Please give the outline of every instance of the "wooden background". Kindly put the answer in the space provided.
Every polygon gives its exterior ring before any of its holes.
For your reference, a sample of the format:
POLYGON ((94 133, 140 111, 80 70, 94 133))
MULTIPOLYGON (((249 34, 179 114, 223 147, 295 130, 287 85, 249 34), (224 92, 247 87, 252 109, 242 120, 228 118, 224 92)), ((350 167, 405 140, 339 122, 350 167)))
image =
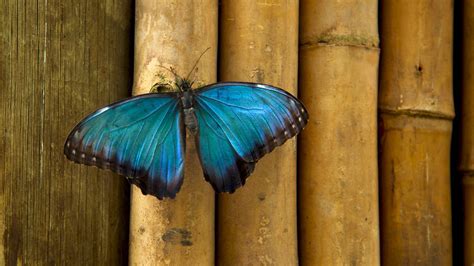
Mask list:
POLYGON ((474 258, 474 0, 341 0, 136 0, 2 0, 0 6, 0 169, 0 265, 7 265, 327 265, 472 265, 474 258), (129 187, 125 179, 109 172, 75 164, 66 160, 62 153, 63 143, 69 131, 82 117, 100 107, 133 94, 146 93, 157 80, 161 65, 171 66, 184 76, 207 46, 211 48, 198 65, 197 79, 202 83, 233 80, 267 83, 279 86, 300 97, 310 113, 310 122, 297 141, 293 139, 261 160, 245 186, 232 195, 215 195, 210 185, 204 181, 192 139, 188 137, 185 184, 175 200, 159 201, 129 187))

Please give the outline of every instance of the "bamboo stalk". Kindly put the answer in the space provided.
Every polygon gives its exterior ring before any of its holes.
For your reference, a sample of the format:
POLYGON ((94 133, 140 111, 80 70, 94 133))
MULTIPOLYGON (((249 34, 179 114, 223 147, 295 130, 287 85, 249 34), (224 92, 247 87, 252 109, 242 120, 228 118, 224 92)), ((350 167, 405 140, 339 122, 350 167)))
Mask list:
POLYGON ((474 263, 474 231, 473 227, 474 221, 474 215, 471 208, 474 208, 474 186, 473 177, 472 173, 464 173, 462 177, 463 182, 464 214, 464 265, 469 266, 474 263))
MULTIPOLYGON (((187 145, 185 167, 185 181, 175 200, 158 201, 155 197, 142 195, 139 189, 133 186, 131 210, 130 247, 129 261, 131 265, 212 265, 214 261, 214 193, 211 186, 205 182, 196 152, 193 137, 188 135, 186 139, 187 145)), ((198 80, 208 84, 216 80, 217 22, 217 2, 209 0, 201 1, 138 0, 136 4, 135 60, 135 75, 134 94, 147 93, 154 83, 159 81, 159 75, 170 75, 159 66, 174 67, 181 76, 185 76, 203 51, 210 46, 211 50, 199 62, 198 80)))
POLYGON ((474 264, 474 176, 474 104, 474 54, 472 50, 474 46, 474 2, 465 0, 463 3, 463 76, 461 111, 461 134, 460 159, 458 167, 462 179, 464 199, 464 261, 465 265, 470 265, 474 264))
MULTIPOLYGON (((259 161, 255 171, 244 186, 231 195, 220 195, 218 207, 218 253, 217 257, 219 265, 245 265, 257 263, 264 265, 270 264, 283 265, 297 265, 296 198, 296 140, 291 140, 259 161)), ((277 1, 225 0, 221 2, 220 37, 220 80, 225 81, 248 81, 271 84, 283 88, 296 95, 297 89, 297 63, 298 1, 277 1)))
POLYGON ((126 181, 111 173, 71 163, 63 156, 63 143, 70 129, 85 115, 106 104, 127 96, 131 78, 130 73, 131 0, 106 1, 61 1, 57 0, 39 1, 21 1, 12 0, 0 2, 0 91, 0 201, 0 232, 3 237, 0 246, 0 265, 66 265, 70 264, 117 265, 126 262, 128 230, 128 194, 126 181))
POLYGON ((379 238, 376 128, 377 92, 377 76, 379 57, 377 19, 377 0, 363 1, 301 0, 300 33, 300 93, 311 117, 308 126, 302 134, 299 145, 299 226, 300 262, 304 265, 378 265, 380 260, 379 251, 379 238))
POLYGON ((382 251, 383 264, 388 265, 448 265, 452 264, 450 185, 450 146, 452 126, 452 119, 454 115, 452 92, 452 34, 453 8, 451 0, 431 1, 406 1, 384 0, 382 4, 382 44, 381 81, 379 104, 380 114, 380 145, 382 251))

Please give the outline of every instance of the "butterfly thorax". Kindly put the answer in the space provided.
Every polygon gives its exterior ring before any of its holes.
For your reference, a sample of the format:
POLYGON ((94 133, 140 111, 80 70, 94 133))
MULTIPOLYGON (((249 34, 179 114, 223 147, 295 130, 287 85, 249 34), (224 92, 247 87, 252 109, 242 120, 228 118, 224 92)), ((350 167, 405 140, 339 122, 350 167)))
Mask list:
POLYGON ((193 103, 193 93, 191 89, 188 88, 183 90, 183 92, 181 96, 181 102, 183 107, 184 117, 184 121, 185 125, 194 136, 197 133, 198 129, 198 125, 196 116, 194 112, 193 103))

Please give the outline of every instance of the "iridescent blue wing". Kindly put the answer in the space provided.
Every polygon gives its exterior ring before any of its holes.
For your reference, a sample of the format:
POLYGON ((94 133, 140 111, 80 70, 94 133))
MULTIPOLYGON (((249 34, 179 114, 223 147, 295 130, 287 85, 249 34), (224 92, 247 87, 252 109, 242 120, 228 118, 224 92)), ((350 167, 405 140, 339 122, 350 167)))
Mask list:
POLYGON ((199 131, 197 138, 199 153, 205 177, 214 187, 219 192, 232 192, 245 183, 245 179, 251 174, 257 161, 272 150, 300 132, 308 122, 308 114, 302 103, 292 95, 278 88, 263 84, 243 83, 231 82, 233 83, 219 83, 207 86, 197 90, 194 97, 195 101, 195 111, 199 125, 199 131))
POLYGON ((168 197, 174 198, 183 181, 184 154, 185 146, 181 103, 176 93, 169 93, 165 94, 147 94, 127 99, 110 105, 98 110, 87 117, 74 128, 66 140, 64 152, 67 158, 78 163, 95 166, 105 169, 109 169, 122 175, 127 176, 130 182, 138 186, 144 194, 150 194, 159 198, 168 197))

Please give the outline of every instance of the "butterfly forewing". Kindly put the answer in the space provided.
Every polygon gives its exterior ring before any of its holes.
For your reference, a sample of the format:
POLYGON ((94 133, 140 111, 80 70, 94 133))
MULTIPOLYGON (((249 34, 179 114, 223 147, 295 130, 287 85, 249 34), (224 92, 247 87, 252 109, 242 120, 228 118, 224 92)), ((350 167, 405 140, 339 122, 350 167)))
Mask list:
POLYGON ((159 198, 175 196, 183 181, 184 156, 185 144, 181 104, 178 96, 175 92, 165 94, 148 94, 131 98, 100 109, 87 117, 73 129, 66 142, 64 151, 68 159, 84 164, 91 165, 110 170, 129 177, 129 181, 139 186, 144 194, 152 194, 159 198))
POLYGON ((218 83, 199 89, 195 95, 195 110, 199 125, 199 132, 196 139, 198 143, 201 162, 207 180, 211 182, 217 191, 233 191, 238 187, 242 185, 253 170, 255 162, 278 146, 301 131, 308 121, 308 114, 303 105, 292 95, 280 89, 267 85, 248 83, 218 83))

